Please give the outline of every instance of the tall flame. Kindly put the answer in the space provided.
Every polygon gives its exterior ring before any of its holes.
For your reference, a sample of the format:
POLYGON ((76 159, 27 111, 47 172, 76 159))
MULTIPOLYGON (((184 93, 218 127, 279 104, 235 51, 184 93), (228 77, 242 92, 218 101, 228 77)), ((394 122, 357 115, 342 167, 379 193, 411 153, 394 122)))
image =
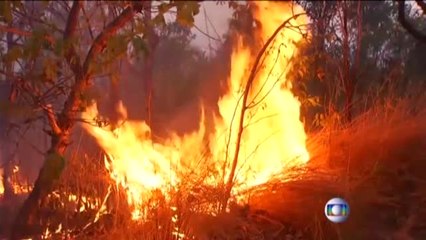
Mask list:
MULTIPOLYGON (((240 177, 248 187, 266 182, 272 175, 278 173, 288 166, 307 162, 310 158, 305 146, 306 136, 303 125, 300 119, 300 103, 291 91, 292 84, 286 78, 286 74, 290 67, 289 60, 293 55, 296 49, 293 43, 301 39, 301 34, 291 29, 283 29, 274 40, 266 52, 261 65, 254 81, 246 104, 247 108, 245 115, 244 129, 241 143, 240 156, 238 167, 242 173, 240 177)), ((234 156, 235 149, 238 132, 238 122, 243 104, 242 96, 254 59, 249 50, 239 42, 232 56, 232 66, 228 93, 219 102, 221 116, 223 120, 221 124, 216 125, 217 132, 230 131, 227 137, 230 138, 230 147, 227 156, 234 156)), ((298 8, 293 10, 289 4, 264 1, 256 3, 255 17, 261 21, 261 29, 260 38, 264 43, 282 23, 302 10, 298 8)), ((300 25, 308 21, 305 17, 289 22, 294 26, 300 25)), ((214 147, 223 151, 224 146, 214 147)), ((223 139, 219 144, 224 143, 223 139)))
MULTIPOLYGON (((283 29, 274 40, 263 57, 249 94, 244 120, 235 181, 243 185, 236 186, 233 190, 239 190, 266 182, 287 167, 305 163, 310 159, 305 145, 306 135, 300 117, 300 101, 291 93, 292 84, 285 78, 290 65, 289 61, 296 49, 293 43, 301 40, 301 34, 291 29, 283 29)), ((85 129, 93 136, 108 155, 106 166, 114 180, 126 189, 129 203, 135 206, 134 218, 139 218, 141 213, 137 211, 150 196, 152 191, 156 189, 164 190, 179 183, 186 172, 201 170, 196 160, 204 141, 205 132, 204 125, 204 117, 200 122, 200 130, 182 137, 174 134, 162 142, 153 142, 150 137, 150 128, 144 121, 126 121, 115 131, 84 124, 85 129)), ((220 117, 215 118, 215 131, 209 135, 209 146, 211 154, 209 163, 214 162, 217 171, 224 173, 220 178, 210 180, 218 182, 229 177, 232 159, 236 151, 238 123, 242 108, 242 97, 249 74, 255 58, 249 49, 239 41, 232 55, 232 68, 228 83, 228 90, 219 101, 220 117)), ((302 11, 298 6, 291 6, 287 3, 261 1, 256 3, 255 17, 262 23, 258 38, 265 42, 285 20, 302 11)), ((98 114, 95 104, 83 114, 85 118, 93 118, 98 114)), ((300 17, 296 20, 290 22, 293 26, 307 23, 307 18, 300 17)), ((120 111, 126 116, 125 108, 121 106, 120 111)))

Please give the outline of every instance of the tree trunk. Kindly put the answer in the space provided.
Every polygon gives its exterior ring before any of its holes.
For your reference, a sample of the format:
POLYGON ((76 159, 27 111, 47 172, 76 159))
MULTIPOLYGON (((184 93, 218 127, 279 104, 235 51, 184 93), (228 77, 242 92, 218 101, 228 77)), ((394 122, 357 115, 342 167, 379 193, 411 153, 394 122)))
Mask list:
POLYGON ((321 66, 324 66, 323 62, 327 62, 326 55, 325 43, 326 33, 326 29, 329 24, 330 16, 330 9, 331 9, 326 1, 322 1, 322 9, 318 11, 316 22, 316 44, 317 58, 315 62, 316 64, 316 69, 319 75, 318 77, 321 82, 322 90, 324 94, 323 101, 324 111, 329 115, 330 107, 332 103, 332 87, 330 86, 334 84, 327 79, 324 79, 325 75, 322 71, 327 71, 326 69, 322 69, 321 66))
POLYGON ((147 45, 147 51, 143 63, 143 67, 142 78, 144 82, 145 94, 145 100, 146 104, 145 106, 148 125, 151 127, 151 135, 153 130, 152 122, 152 118, 153 84, 153 74, 154 60, 155 50, 158 44, 159 39, 156 33, 152 22, 151 1, 146 1, 143 4, 144 19, 143 17, 144 24, 146 28, 145 37, 147 45))
POLYGON ((345 93, 345 99, 344 110, 345 118, 348 123, 352 121, 352 108, 353 88, 354 90, 353 83, 351 77, 350 54, 349 36, 348 23, 348 9, 347 2, 343 1, 341 4, 341 12, 342 10, 341 20, 343 35, 343 39, 342 48, 343 52, 342 57, 343 70, 342 77, 342 82, 344 87, 345 93))
MULTIPOLYGON (((12 161, 13 161, 15 155, 11 149, 10 142, 13 141, 9 141, 5 143, 4 148, 5 151, 4 156, 5 157, 4 162, 3 175, 4 199, 7 201, 13 198, 14 194, 13 188, 9 180, 11 176, 13 171, 12 167, 13 167, 12 161)), ((10 95, 9 93, 9 103, 14 103, 16 99, 14 92, 13 79, 10 78, 13 74, 13 68, 14 64, 10 62, 7 62, 5 68, 6 66, 7 79, 6 81, 9 86, 10 95)), ((7 44, 7 48, 8 50, 12 48, 14 44, 13 41, 13 33, 8 32, 6 36, 7 44)), ((11 126, 11 120, 9 116, 5 116, 5 133, 4 137, 10 138, 7 133, 7 129, 11 126)))
MULTIPOLYGON (((95 70, 91 66, 95 63, 96 57, 104 50, 106 42, 119 30, 134 18, 134 11, 139 6, 135 3, 123 10, 118 17, 109 23, 93 42, 82 64, 80 57, 73 45, 67 48, 64 56, 68 64, 74 75, 75 80, 64 104, 62 111, 59 115, 55 114, 51 106, 46 105, 45 112, 51 128, 51 145, 48 151, 38 177, 30 194, 24 203, 15 221, 11 235, 11 239, 19 239, 27 229, 29 224, 34 224, 38 206, 48 195, 59 178, 65 166, 64 154, 69 142, 69 137, 75 123, 75 120, 81 110, 82 102, 81 95, 89 88, 89 81, 93 76, 95 70)), ((78 29, 78 23, 79 13, 83 3, 79 1, 74 1, 69 14, 63 38, 66 41, 73 39, 78 29)))
POLYGON ((345 92, 345 102, 344 109, 346 121, 349 123, 352 121, 353 113, 353 100, 355 92, 355 87, 357 83, 357 75, 359 70, 360 64, 361 47, 362 33, 362 16, 361 1, 358 1, 357 8, 357 28, 355 52, 355 59, 351 67, 350 54, 350 44, 348 24, 348 6, 346 1, 342 3, 342 19, 341 17, 343 32, 343 84, 345 92))
POLYGON ((37 224, 36 220, 39 203, 44 200, 51 191, 54 185, 58 179, 65 165, 64 159, 60 156, 63 156, 65 151, 67 140, 66 134, 61 136, 52 136, 51 143, 51 147, 46 155, 44 163, 35 182, 34 187, 21 209, 18 215, 12 230, 11 239, 19 239, 25 236, 23 234, 31 234, 40 233, 41 229, 37 229, 37 224))

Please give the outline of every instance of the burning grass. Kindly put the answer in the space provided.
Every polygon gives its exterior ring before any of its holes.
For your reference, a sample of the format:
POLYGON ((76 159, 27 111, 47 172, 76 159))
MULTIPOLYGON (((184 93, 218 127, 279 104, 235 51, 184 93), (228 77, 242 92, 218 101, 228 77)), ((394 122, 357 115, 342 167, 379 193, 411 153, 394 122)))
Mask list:
POLYGON ((293 181, 269 183, 255 190, 249 204, 255 208, 267 209, 275 218, 287 221, 297 228, 306 230, 310 239, 424 239, 426 235, 424 220, 426 193, 424 185, 426 178, 423 173, 426 166, 426 115, 425 94, 419 98, 399 100, 392 104, 388 100, 385 105, 379 104, 357 118, 350 126, 324 130, 310 138, 312 160, 299 179, 293 181), (341 196, 348 200, 353 210, 349 219, 346 223, 339 225, 330 224, 323 215, 323 208, 326 201, 335 196, 341 196))
POLYGON ((98 171, 103 168, 102 157, 85 157, 71 162, 61 180, 61 184, 44 205, 40 227, 45 238, 104 239, 390 239, 406 239, 410 236, 415 239, 423 239, 426 234, 424 219, 426 196, 424 170, 426 166, 426 120, 425 95, 418 99, 406 99, 390 104, 378 105, 361 115, 349 126, 339 125, 311 136, 308 145, 312 158, 308 165, 293 169, 273 178, 267 183, 250 189, 233 199, 240 201, 230 205, 228 213, 221 213, 218 207, 223 197, 224 189, 220 186, 202 185, 203 179, 194 180, 190 175, 187 182, 169 189, 168 198, 161 191, 154 191, 143 209, 146 217, 143 221, 131 220, 132 207, 127 204, 125 189, 111 180, 107 171, 98 171), (348 200, 352 209, 351 216, 346 223, 339 225, 330 224, 323 215, 323 207, 328 198, 341 196, 348 200))
MULTIPOLYGON (((307 136, 300 118, 300 103, 291 90, 291 83, 285 77, 290 65, 289 59, 297 49, 289 43, 301 40, 301 35, 283 27, 281 35, 278 29, 286 12, 292 20, 293 13, 287 6, 275 13, 266 11, 271 3, 261 2, 255 15, 263 21, 259 38, 266 40, 274 32, 276 38, 269 38, 270 46, 266 45, 263 52, 254 58, 251 51, 239 43, 232 57, 232 69, 227 91, 218 102, 220 116, 215 116, 215 130, 211 133, 205 133, 203 113, 199 130, 182 137, 173 134, 163 141, 154 142, 150 128, 145 122, 123 119, 123 124, 113 131, 99 126, 83 125, 104 151, 98 156, 77 156, 71 160, 57 187, 41 205, 38 225, 27 231, 30 235, 50 239, 218 239, 365 239, 405 238, 410 235, 421 240, 426 234, 420 220, 426 196, 422 171, 426 166, 426 121, 425 94, 417 98, 394 99, 379 103, 355 119, 350 126, 335 122, 317 133, 307 136), (323 215, 324 204, 330 197, 341 196, 348 200, 353 210, 348 221, 340 225, 330 224, 323 215), (227 212, 222 209, 231 194, 227 212), (240 67, 254 65, 251 70, 240 67)), ((82 115, 86 119, 95 119, 98 115, 95 104, 82 115)), ((125 107, 119 111, 126 117, 125 107)), ((298 19, 303 23, 307 19, 298 19)))

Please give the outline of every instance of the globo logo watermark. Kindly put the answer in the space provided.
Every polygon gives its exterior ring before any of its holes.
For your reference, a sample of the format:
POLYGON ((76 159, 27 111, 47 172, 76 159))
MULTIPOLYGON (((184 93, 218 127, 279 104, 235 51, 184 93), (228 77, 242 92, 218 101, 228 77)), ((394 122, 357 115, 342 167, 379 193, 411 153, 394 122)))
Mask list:
POLYGON ((348 218, 350 211, 349 205, 344 199, 340 198, 332 198, 326 203, 325 208, 325 215, 328 219, 329 220, 334 223, 340 223, 345 222, 348 218))

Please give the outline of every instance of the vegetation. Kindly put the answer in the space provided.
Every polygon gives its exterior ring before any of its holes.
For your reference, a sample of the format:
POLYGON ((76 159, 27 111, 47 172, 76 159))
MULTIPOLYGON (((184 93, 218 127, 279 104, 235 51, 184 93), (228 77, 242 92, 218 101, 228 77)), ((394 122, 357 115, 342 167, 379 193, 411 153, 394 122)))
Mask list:
MULTIPOLYGON (((387 1, 294 1, 302 6, 311 20, 308 36, 301 42, 287 77, 293 81, 293 91, 302 101, 302 117, 309 135, 308 146, 312 158, 307 167, 287 173, 294 180, 285 182, 275 180, 251 190, 251 197, 246 206, 230 203, 230 212, 219 211, 218 207, 224 200, 223 191, 229 195, 232 184, 231 177, 224 189, 212 189, 189 177, 186 185, 171 190, 173 206, 168 206, 160 193, 148 204, 149 220, 143 223, 132 222, 123 189, 112 182, 105 168, 102 150, 78 127, 80 113, 95 99, 100 103, 103 118, 99 123, 117 126, 120 113, 115 109, 120 99, 127 104, 130 118, 145 119, 152 128, 152 139, 159 139, 169 130, 185 133, 198 124, 197 105, 202 100, 216 112, 222 82, 229 74, 230 47, 238 34, 244 36, 244 43, 250 45, 256 55, 262 47, 254 36, 259 27, 250 10, 256 6, 252 3, 218 2, 234 10, 229 30, 212 57, 190 44, 193 39, 194 16, 199 14, 200 2, 174 1, 162 3, 148 1, 86 2, 49 1, 35 2, 2 1, 0 5, 0 72, 2 77, 0 81, 0 142, 12 142, 1 148, 4 190, 0 215, 7 214, 14 217, 0 221, 0 234, 16 239, 42 235, 48 238, 109 239, 184 239, 178 234, 193 235, 201 239, 322 239, 425 239, 426 227, 422 221, 426 198, 424 170, 426 166, 426 95, 424 56, 426 52, 425 5, 421 0, 411 4, 387 1), (322 209, 325 201, 337 193, 347 199, 354 210, 348 222, 338 226, 329 224, 317 209, 322 209), (34 182, 29 181, 31 191, 23 201, 11 182, 26 184, 25 175, 40 167, 34 182), (20 155, 24 141, 41 153, 43 163, 39 166, 32 160, 40 157, 20 155), (100 214, 102 205, 113 206, 114 212, 100 214), (216 216, 204 214, 212 209, 217 212, 216 216), (165 21, 170 14, 177 17, 171 21, 165 21), (193 115, 193 122, 182 116, 193 115), (44 148, 40 139, 48 139, 44 148), (195 192, 187 188, 198 186, 195 192), (36 132, 28 135, 28 129, 36 132), (76 213, 74 209, 86 209, 76 213)), ((206 123, 211 129, 213 112, 206 123)), ((233 160, 238 161, 238 152, 233 160)))

